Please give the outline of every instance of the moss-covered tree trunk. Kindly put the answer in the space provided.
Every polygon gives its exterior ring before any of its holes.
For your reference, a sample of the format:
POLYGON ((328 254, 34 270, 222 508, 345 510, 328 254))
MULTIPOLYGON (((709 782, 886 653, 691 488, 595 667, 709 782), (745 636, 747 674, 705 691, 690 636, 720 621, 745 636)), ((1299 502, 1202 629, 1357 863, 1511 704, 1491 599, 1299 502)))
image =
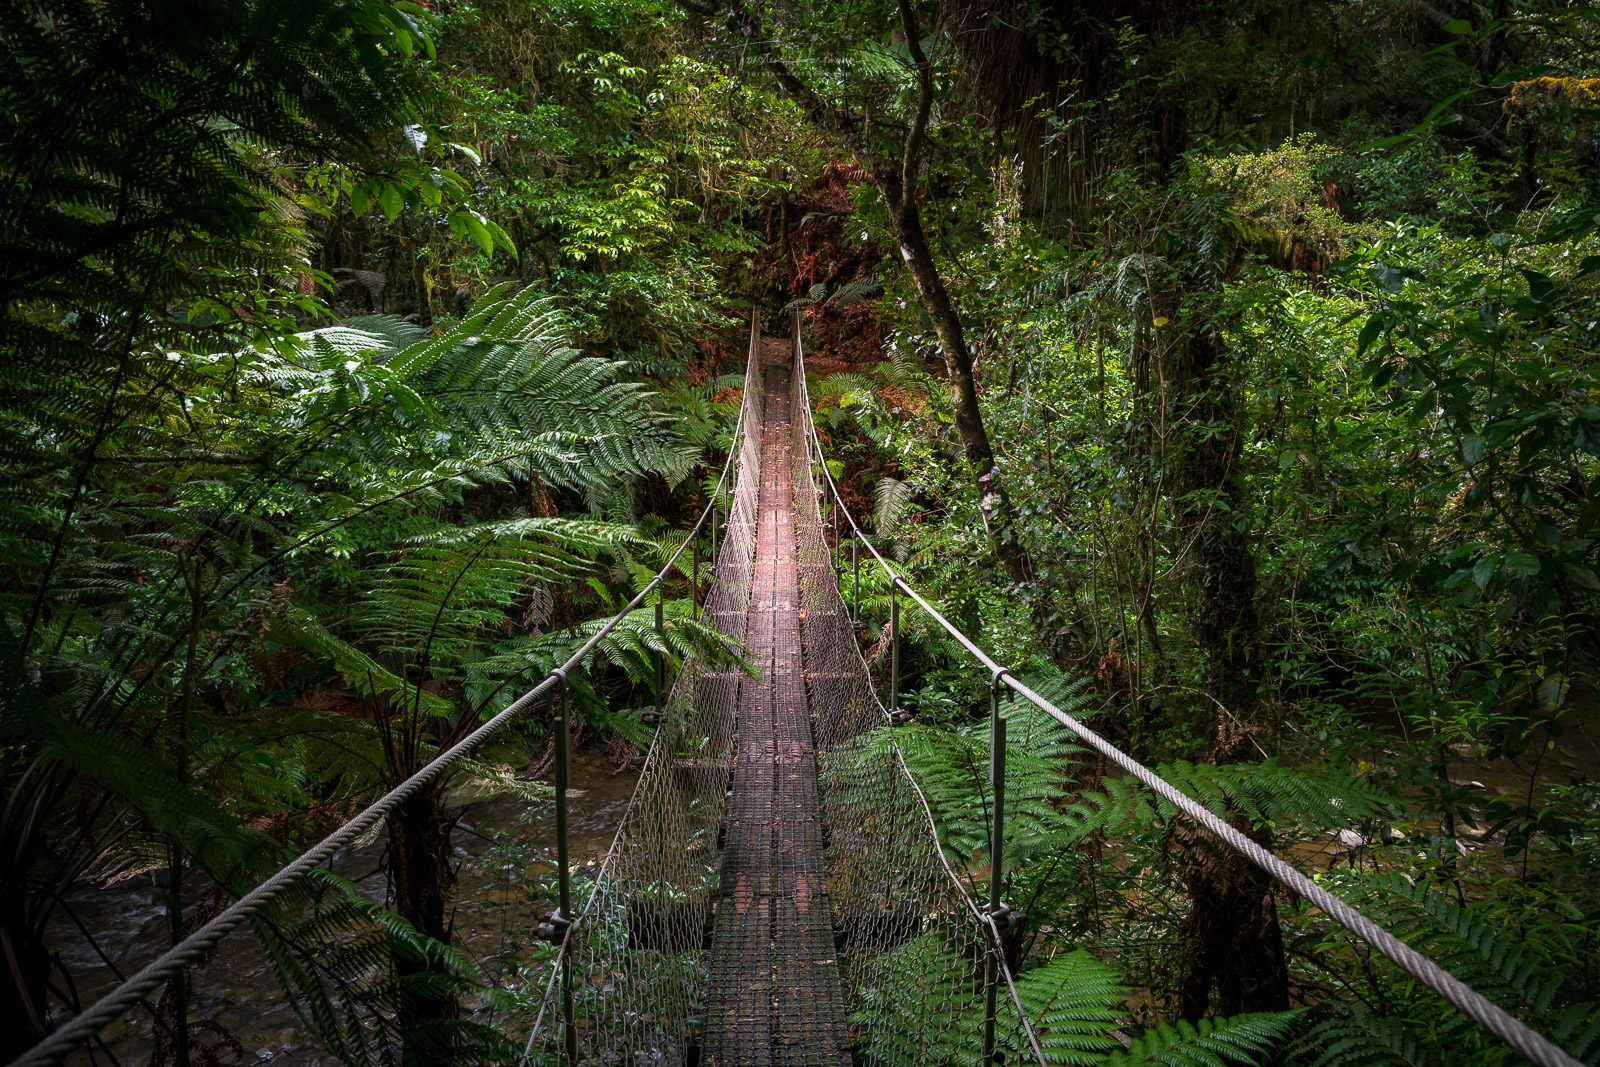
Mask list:
MULTIPOLYGON (((1202 719, 1214 728, 1212 759, 1220 763, 1272 746, 1274 730, 1261 691, 1256 569, 1248 517, 1248 483, 1243 461, 1243 392, 1212 309, 1216 297, 1205 280, 1177 281, 1151 296, 1156 341, 1173 417, 1169 465, 1170 505, 1181 574, 1188 589, 1188 628, 1206 674, 1209 705, 1202 719)), ((1180 929, 1184 961, 1179 1008, 1184 1019, 1198 1019, 1209 1012, 1213 989, 1223 1015, 1288 1008, 1287 968, 1270 878, 1242 856, 1199 832, 1179 832, 1179 860, 1192 908, 1180 929)))
MULTIPOLYGON (((1210 1013, 1214 989, 1217 1012, 1224 1016, 1253 1012, 1288 1010, 1289 1006, 1287 964, 1270 876, 1203 832, 1193 831, 1182 835, 1180 870, 1192 907, 1179 929, 1185 964, 1179 994, 1179 1015, 1186 1020, 1195 1021, 1210 1013)), ((1266 833, 1254 832, 1242 818, 1234 817, 1234 826, 1264 845, 1269 843, 1266 833)))

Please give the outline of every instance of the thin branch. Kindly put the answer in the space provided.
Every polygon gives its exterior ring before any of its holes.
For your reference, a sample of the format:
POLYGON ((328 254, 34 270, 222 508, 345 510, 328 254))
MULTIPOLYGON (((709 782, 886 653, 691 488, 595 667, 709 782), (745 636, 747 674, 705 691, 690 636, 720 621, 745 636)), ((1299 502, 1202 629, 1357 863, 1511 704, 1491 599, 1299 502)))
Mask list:
POLYGON ((932 67, 921 46, 920 31, 910 0, 898 0, 899 13, 909 52, 917 70, 919 85, 919 103, 913 123, 905 141, 901 172, 901 184, 904 196, 914 197, 920 153, 933 103, 934 85, 932 67))
POLYGON ((903 186, 897 173, 889 167, 864 134, 862 122, 830 105, 814 93, 785 63, 762 32, 760 24, 740 0, 727 0, 726 11, 729 20, 745 38, 747 46, 755 49, 783 92, 800 107, 807 121, 813 125, 833 131, 861 167, 870 173, 886 199, 899 200, 902 194, 903 186))

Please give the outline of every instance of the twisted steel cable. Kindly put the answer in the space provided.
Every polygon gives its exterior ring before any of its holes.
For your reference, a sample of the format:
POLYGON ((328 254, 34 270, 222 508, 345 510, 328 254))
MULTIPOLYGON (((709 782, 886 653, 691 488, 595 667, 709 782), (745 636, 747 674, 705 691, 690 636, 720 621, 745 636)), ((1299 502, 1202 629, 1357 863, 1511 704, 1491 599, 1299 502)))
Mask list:
MULTIPOLYGON (((795 417, 804 419, 824 479, 838 512, 846 517, 855 536, 879 563, 895 588, 911 598, 943 629, 991 672, 1000 674, 1005 685, 1056 720, 1076 736, 1173 805, 1207 831, 1372 946, 1470 1018, 1540 1067, 1583 1067, 1578 1060, 1502 1008, 1320 886, 1078 720, 1024 685, 951 623, 899 575, 864 534, 846 505, 827 466, 808 402, 795 417)), ((797 316, 795 338, 798 364, 803 358, 797 316)))
MULTIPOLYGON (((693 544, 714 508, 740 449, 737 442, 748 418, 749 402, 742 404, 734 430, 734 446, 730 448, 716 488, 687 536, 649 583, 564 663, 521 697, 270 877, 195 931, 12 1061, 11 1067, 46 1067, 60 1062, 76 1045, 97 1035, 105 1026, 144 999, 175 974, 203 959, 220 941, 393 811, 462 757, 513 722, 530 712, 567 672, 577 668, 623 619, 660 587, 686 549, 693 544)), ((759 319, 752 318, 752 336, 757 335, 759 319)))

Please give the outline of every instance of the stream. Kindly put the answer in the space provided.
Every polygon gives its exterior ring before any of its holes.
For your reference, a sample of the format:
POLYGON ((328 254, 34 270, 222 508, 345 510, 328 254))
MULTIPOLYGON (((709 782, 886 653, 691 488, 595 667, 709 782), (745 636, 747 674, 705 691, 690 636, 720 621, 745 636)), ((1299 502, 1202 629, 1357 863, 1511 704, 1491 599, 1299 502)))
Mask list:
MULTIPOLYGON (((451 839, 459 862, 454 944, 482 966, 505 955, 507 944, 535 924, 541 905, 527 905, 528 886, 548 880, 554 869, 553 819, 547 805, 504 796, 467 807, 451 839), (521 871, 514 869, 507 845, 528 861, 521 871)), ((192 996, 189 1014, 195 1053, 193 1063, 310 1065, 336 1067, 286 1001, 270 963, 247 927, 231 933, 207 962, 191 970, 192 996)), ((49 946, 69 971, 80 1003, 87 1005, 154 958, 170 944, 165 906, 158 902, 149 874, 102 886, 79 882, 65 896, 66 908, 57 907, 47 933, 49 946), (104 960, 83 931, 92 933, 104 960)), ((629 802, 639 774, 631 769, 615 776, 602 748, 573 753, 573 791, 570 795, 571 859, 590 869, 602 861, 629 802)), ((74 1067, 115 1064, 131 1067, 150 1062, 154 1047, 152 1013, 158 993, 140 1008, 107 1027, 93 1053, 81 1050, 65 1062, 74 1067)), ((382 901, 387 888, 379 870, 383 840, 338 853, 330 865, 336 873, 355 882, 367 898, 382 901)), ((188 891, 192 902, 204 894, 197 884, 188 891)), ((59 1008, 52 1025, 63 1023, 68 1014, 59 1008)), ((191 884, 203 881, 191 872, 191 884)))
MULTIPOLYGON (((545 906, 529 903, 530 889, 554 880, 553 820, 547 804, 502 797, 467 807, 452 839, 460 865, 454 943, 488 972, 492 963, 530 956, 521 940, 545 906)), ((298 1064, 337 1067, 288 1005, 264 953, 247 929, 227 937, 210 961, 190 971, 193 988, 190 1015, 197 1054, 209 1046, 214 1056, 196 1055, 193 1064, 298 1064)), ((165 908, 157 902, 148 874, 105 886, 80 883, 65 895, 68 908, 57 908, 48 933, 50 946, 71 973, 80 1002, 88 1004, 118 983, 112 967, 126 976, 168 947, 165 908), (73 913, 109 957, 109 967, 73 921, 73 913)), ((1496 796, 1516 801, 1536 774, 1555 781, 1600 779, 1600 737, 1591 736, 1592 722, 1574 723, 1558 746, 1540 746, 1516 759, 1487 760, 1469 746, 1462 746, 1448 767, 1451 780, 1489 799, 1496 796)), ((625 811, 639 775, 633 769, 614 776, 602 749, 574 752, 570 808, 572 861, 581 869, 599 865, 625 811)), ((139 1009, 108 1027, 93 1055, 81 1051, 65 1062, 75 1067, 148 1064, 154 1047, 150 1009, 139 1009)), ((382 841, 338 853, 331 867, 357 884, 364 895, 381 902, 387 890, 379 871, 382 841)), ((1303 870, 1316 871, 1354 860, 1366 842, 1331 832, 1289 849, 1303 870)), ((1464 834, 1463 853, 1484 853, 1478 861, 1511 867, 1490 842, 1474 843, 1464 834)), ((51 1021, 58 1026, 67 1016, 60 1009, 51 1021)))

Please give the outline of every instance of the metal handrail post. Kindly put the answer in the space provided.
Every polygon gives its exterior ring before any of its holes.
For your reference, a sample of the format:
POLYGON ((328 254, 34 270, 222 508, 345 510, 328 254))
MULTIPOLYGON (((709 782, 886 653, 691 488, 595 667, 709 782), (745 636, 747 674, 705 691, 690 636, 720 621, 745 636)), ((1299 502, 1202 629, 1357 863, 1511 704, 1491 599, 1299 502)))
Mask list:
POLYGON ((702 616, 700 600, 700 577, 699 542, 698 532, 692 536, 692 600, 694 608, 693 613, 694 618, 698 620, 702 616))
POLYGON ((899 611, 897 593, 898 578, 891 578, 890 584, 891 616, 891 697, 889 711, 891 715, 898 710, 899 669, 900 656, 899 651, 899 611))
MULTIPOLYGON (((664 712, 665 694, 664 659, 663 652, 659 648, 655 653, 655 668, 657 712, 664 712)), ((658 637, 664 639, 664 598, 659 594, 655 609, 655 627, 658 637)))
POLYGON ((854 580, 852 600, 852 624, 859 624, 861 619, 859 606, 860 594, 860 569, 859 538, 853 535, 851 539, 852 555, 852 567, 854 574, 854 580))
POLYGON ((1003 946, 1000 941, 998 921, 1004 876, 1004 804, 1007 719, 1000 714, 999 695, 1004 671, 998 670, 992 673, 990 689, 990 781, 992 789, 993 806, 988 913, 993 921, 991 931, 994 941, 986 960, 985 975, 985 1005, 982 1062, 985 1067, 992 1067, 994 1059, 997 1002, 998 970, 1003 946))
MULTIPOLYGON (((833 566, 837 568, 839 546, 841 518, 840 503, 835 495, 830 494, 829 498, 832 503, 832 525, 834 541, 831 561, 833 566)), ((819 451, 819 462, 825 465, 825 461, 821 457, 819 451)))
MULTIPOLYGON (((573 919, 569 851, 568 800, 571 772, 571 734, 570 729, 571 703, 569 682, 565 671, 560 671, 560 691, 554 725, 555 758, 554 763, 555 793, 555 813, 558 872, 558 917, 552 917, 552 925, 562 929, 569 928, 573 919)), ((564 1023, 564 1045, 567 1065, 576 1067, 578 1057, 570 953, 562 952, 562 996, 564 1023)))

